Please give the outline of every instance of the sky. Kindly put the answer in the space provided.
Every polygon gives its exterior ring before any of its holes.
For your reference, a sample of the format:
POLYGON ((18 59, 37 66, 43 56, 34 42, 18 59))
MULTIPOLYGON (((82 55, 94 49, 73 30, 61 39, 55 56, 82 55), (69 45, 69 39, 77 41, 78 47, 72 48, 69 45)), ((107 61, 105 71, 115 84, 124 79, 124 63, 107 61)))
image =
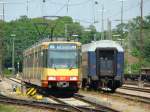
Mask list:
MULTIPOLYGON (((120 20, 121 16, 121 0, 45 0, 45 3, 43 3, 43 0, 0 0, 0 15, 2 19, 3 6, 2 3, 3 1, 5 4, 5 20, 8 21, 14 20, 19 18, 20 16, 25 15, 26 15, 31 18, 37 17, 48 16, 71 16, 74 20, 75 21, 80 22, 84 27, 88 27, 91 23, 95 26, 98 31, 101 31, 101 27, 102 21, 101 23, 102 17, 102 6, 104 6, 104 29, 107 29, 107 19, 111 20, 112 24, 112 28, 113 28, 118 24, 121 22, 115 20, 120 20), (98 21, 98 23, 94 23, 94 21, 98 21), (96 3, 95 1, 97 1, 97 5, 96 3)), ((124 22, 126 22, 137 16, 140 16, 140 0, 124 0, 123 5, 123 9, 124 13, 123 14, 123 18, 124 22)), ((142 0, 144 1, 143 14, 144 16, 149 15, 150 15, 150 0, 142 0)))

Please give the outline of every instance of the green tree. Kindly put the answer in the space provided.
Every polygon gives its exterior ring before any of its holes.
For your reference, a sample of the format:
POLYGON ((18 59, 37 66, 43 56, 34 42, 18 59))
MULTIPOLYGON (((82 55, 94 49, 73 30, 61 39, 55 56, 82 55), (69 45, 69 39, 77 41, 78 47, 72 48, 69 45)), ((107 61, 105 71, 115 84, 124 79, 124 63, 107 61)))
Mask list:
MULTIPOLYGON (((53 36, 56 37, 64 37, 65 35, 65 24, 68 24, 68 36, 70 36, 73 34, 77 34, 81 37, 83 34, 83 30, 84 28, 77 22, 73 22, 73 19, 70 17, 61 17, 57 19, 40 18, 36 18, 30 19, 25 16, 23 16, 19 18, 19 19, 8 22, 5 22, 5 27, 3 27, 5 32, 4 33, 4 39, 6 40, 4 45, 5 49, 5 58, 4 56, 5 63, 5 67, 11 67, 12 63, 11 64, 12 56, 12 39, 11 34, 15 34, 15 65, 17 65, 17 62, 22 62, 23 56, 23 51, 41 39, 42 39, 49 37, 47 36, 52 34, 52 29, 54 30, 53 32, 53 36), (41 34, 38 33, 40 32, 41 34)), ((1 24, 0 27, 2 26, 1 24)))

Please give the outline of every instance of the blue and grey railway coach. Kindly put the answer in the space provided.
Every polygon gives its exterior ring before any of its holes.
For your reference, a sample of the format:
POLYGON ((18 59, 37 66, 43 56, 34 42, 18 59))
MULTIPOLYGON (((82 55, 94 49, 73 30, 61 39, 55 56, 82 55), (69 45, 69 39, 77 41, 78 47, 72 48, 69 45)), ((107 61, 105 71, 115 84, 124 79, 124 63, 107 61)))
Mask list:
POLYGON ((82 87, 87 87, 97 89, 106 89, 106 88, 113 91, 117 88, 121 86, 123 82, 123 74, 124 56, 124 51, 121 45, 114 41, 108 40, 99 40, 101 41, 96 41, 82 46, 82 71, 83 75, 82 80, 82 87))

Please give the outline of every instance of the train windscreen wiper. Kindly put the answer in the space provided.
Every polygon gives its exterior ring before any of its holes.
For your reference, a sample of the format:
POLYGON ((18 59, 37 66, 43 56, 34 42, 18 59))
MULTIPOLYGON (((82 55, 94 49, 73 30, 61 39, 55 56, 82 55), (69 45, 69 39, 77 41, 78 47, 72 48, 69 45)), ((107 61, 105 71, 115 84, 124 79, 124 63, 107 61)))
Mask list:
POLYGON ((74 69, 73 68, 72 64, 69 69, 70 70, 74 69))

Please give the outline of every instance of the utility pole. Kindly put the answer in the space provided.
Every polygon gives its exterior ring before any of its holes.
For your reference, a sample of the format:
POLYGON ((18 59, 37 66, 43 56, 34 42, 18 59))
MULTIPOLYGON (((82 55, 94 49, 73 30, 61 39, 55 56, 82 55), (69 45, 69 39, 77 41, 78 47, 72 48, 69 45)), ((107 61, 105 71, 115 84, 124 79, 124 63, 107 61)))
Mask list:
POLYGON ((2 14, 3 18, 2 16, 3 20, 5 20, 5 5, 10 4, 25 4, 22 2, 23 3, 19 2, 10 2, 12 3, 6 2, 0 2, 1 5, 2 3, 2 14))
POLYGON ((14 53, 15 52, 14 45, 14 37, 13 39, 13 45, 12 49, 13 47, 12 51, 13 49, 12 54, 12 70, 13 76, 15 74, 15 70, 14 63, 14 56, 15 58, 14 53))
POLYGON ((65 37, 67 40, 68 41, 69 40, 68 35, 68 29, 67 31, 68 27, 68 24, 65 24, 65 37))
POLYGON ((28 17, 29 7, 29 0, 27 0, 27 5, 26 9, 27 13, 27 17, 28 17))
POLYGON ((102 3, 102 13, 101 18, 102 16, 101 23, 102 21, 101 28, 101 40, 104 40, 104 21, 103 17, 104 13, 103 15, 104 11, 104 5, 102 3))
MULTIPOLYGON (((128 73, 129 73, 133 72, 131 71, 131 67, 130 63, 128 59, 130 58, 128 57, 131 51, 130 52, 131 48, 131 43, 130 45, 131 39, 131 29, 129 27, 128 39, 127 48, 126 53, 127 51, 126 59, 127 57, 127 67, 128 73)), ((131 24, 129 20, 129 26, 131 24)))
POLYGON ((141 12, 141 17, 140 22, 141 20, 140 27, 140 38, 141 46, 140 44, 141 50, 142 52, 143 48, 143 33, 142 35, 143 31, 143 0, 141 0, 140 8, 141 12))
POLYGON ((24 4, 24 2, 0 2, 0 6, 2 3, 2 17, 4 21, 5 19, 5 5, 10 4, 24 4))
POLYGON ((5 19, 5 5, 6 3, 5 2, 1 2, 0 4, 2 7, 2 14, 0 15, 2 20, 4 21, 5 19))
POLYGON ((4 50, 3 45, 4 40, 3 39, 4 31, 3 27, 5 19, 5 3, 4 2, 0 3, 2 4, 2 22, 0 24, 1 25, 0 28, 0 74, 3 78, 2 70, 3 66, 3 54, 4 50))
POLYGON ((15 37, 16 35, 15 34, 11 34, 11 37, 13 37, 12 40, 12 75, 16 74, 15 73, 15 45, 14 40, 15 42, 15 37))
POLYGON ((66 6, 67 4, 67 14, 68 16, 69 4, 70 0, 68 0, 66 6))
POLYGON ((19 67, 20 63, 18 61, 17 65, 18 71, 18 75, 19 73, 19 67))
POLYGON ((5 19, 5 4, 3 2, 3 22, 5 19))
MULTIPOLYGON (((143 47, 143 0, 141 0, 140 7, 141 18, 140 21, 140 49, 142 53, 143 47)), ((142 68, 142 55, 140 55, 140 59, 139 60, 141 64, 140 65, 142 68)))
POLYGON ((111 26, 111 22, 108 17, 107 22, 107 31, 108 29, 107 34, 107 38, 108 40, 112 40, 112 35, 111 26))
MULTIPOLYGON (((68 41, 69 41, 68 34, 68 25, 69 24, 65 23, 65 37, 67 40, 68 41)), ((67 15, 68 17, 69 4, 70 0, 67 0, 67 2, 66 7, 67 5, 66 10, 67 15)))
MULTIPOLYGON (((3 53, 2 46, 2 42, 0 42, 0 48, 1 46, 0 51, 0 74, 2 77, 2 57, 3 59, 2 54, 3 53)), ((0 41, 2 41, 1 39, 0 41)))
POLYGON ((121 45, 123 45, 122 41, 123 37, 123 4, 124 0, 121 0, 121 45))
POLYGON ((42 0, 42 7, 41 11, 41 15, 44 19, 44 5, 46 1, 47 0, 42 0))
POLYGON ((12 73, 14 76, 15 72, 15 61, 14 59, 15 55, 14 57, 15 52, 14 54, 15 50, 14 46, 15 48, 14 39, 13 37, 13 42, 12 51, 13 49, 12 54, 12 73))

